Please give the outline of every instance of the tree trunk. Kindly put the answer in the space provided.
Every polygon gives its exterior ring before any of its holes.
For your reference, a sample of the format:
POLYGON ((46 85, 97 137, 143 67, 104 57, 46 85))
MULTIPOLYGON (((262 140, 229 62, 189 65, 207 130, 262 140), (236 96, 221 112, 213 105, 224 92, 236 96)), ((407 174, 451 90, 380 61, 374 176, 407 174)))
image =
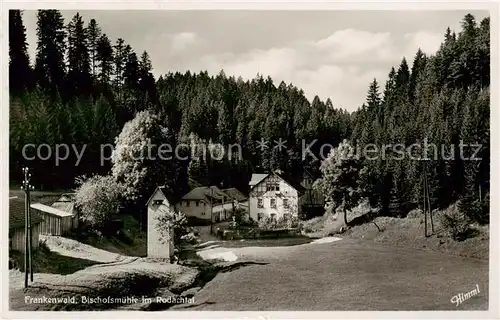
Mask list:
POLYGON ((344 222, 347 227, 348 225, 347 215, 347 211, 344 205, 344 222))
POLYGON ((349 224, 348 219, 347 221, 347 216, 346 201, 346 197, 344 194, 344 202, 343 206, 344 214, 344 222, 347 227, 349 224))

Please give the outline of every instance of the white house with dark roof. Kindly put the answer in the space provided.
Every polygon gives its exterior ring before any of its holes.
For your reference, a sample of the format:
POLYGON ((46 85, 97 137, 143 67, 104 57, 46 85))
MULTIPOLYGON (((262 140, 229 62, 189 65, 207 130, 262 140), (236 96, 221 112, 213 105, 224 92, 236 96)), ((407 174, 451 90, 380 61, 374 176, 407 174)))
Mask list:
POLYGON ((214 185, 210 187, 198 187, 193 189, 181 198, 181 202, 176 207, 188 217, 194 217, 199 219, 210 220, 212 216, 213 221, 224 220, 220 213, 223 209, 224 204, 229 201, 228 195, 214 185))
POLYGON ((250 189, 249 196, 249 217, 255 221, 260 221, 263 219, 269 218, 276 221, 280 219, 298 215, 300 209, 299 204, 299 198, 305 189, 291 178, 279 171, 276 171, 268 174, 253 174, 249 185, 250 189))
POLYGON ((162 186, 156 188, 153 194, 146 203, 147 208, 147 254, 148 258, 170 259, 174 253, 174 229, 166 230, 163 235, 157 228, 158 222, 158 217, 162 215, 166 211, 170 211, 175 210, 175 201, 166 188, 162 186))

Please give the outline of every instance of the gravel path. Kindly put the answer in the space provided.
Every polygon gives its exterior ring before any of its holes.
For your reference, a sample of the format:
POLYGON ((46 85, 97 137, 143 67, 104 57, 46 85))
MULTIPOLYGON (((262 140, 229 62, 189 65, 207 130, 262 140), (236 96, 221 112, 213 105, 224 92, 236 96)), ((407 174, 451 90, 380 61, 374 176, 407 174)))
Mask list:
POLYGON ((54 236, 40 235, 40 240, 45 242, 45 243, 51 251, 55 252, 61 255, 104 263, 107 263, 121 261, 129 258, 129 257, 107 251, 85 244, 75 240, 59 236, 54 236))

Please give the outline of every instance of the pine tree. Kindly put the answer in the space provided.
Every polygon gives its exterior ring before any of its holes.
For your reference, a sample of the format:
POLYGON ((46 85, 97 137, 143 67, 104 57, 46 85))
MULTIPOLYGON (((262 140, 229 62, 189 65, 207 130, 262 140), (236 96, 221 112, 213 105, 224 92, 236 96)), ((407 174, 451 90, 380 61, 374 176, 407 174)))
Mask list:
POLYGON ((26 29, 22 20, 22 12, 19 10, 9 10, 9 88, 11 94, 19 94, 28 89, 32 86, 32 71, 30 65, 29 57, 27 49, 26 29))
POLYGON ((139 83, 139 62, 136 54, 128 44, 125 48, 125 52, 127 52, 127 54, 125 62, 123 75, 125 87, 131 90, 135 90, 138 89, 139 83))
POLYGON ((155 80, 152 71, 152 65, 151 60, 148 53, 144 51, 141 56, 139 64, 139 87, 145 96, 144 101, 144 105, 149 103, 153 104, 157 101, 156 92, 155 80))
POLYGON ((380 115, 380 107, 381 101, 378 83, 376 79, 373 79, 372 83, 370 85, 368 90, 366 102, 367 106, 367 111, 372 114, 377 116, 378 118, 380 115))
POLYGON ((426 63, 426 57, 425 55, 420 48, 419 48, 414 58, 410 76, 409 83, 409 88, 408 92, 409 96, 411 102, 414 102, 417 83, 425 69, 426 63))
POLYGON ((64 21, 61 13, 57 10, 38 10, 37 17, 37 49, 35 67, 36 78, 39 85, 43 88, 54 92, 62 89, 66 74, 65 69, 64 56, 66 48, 65 39, 66 41, 66 34, 64 26, 64 21))
POLYGON ((110 41, 106 34, 103 34, 98 40, 95 61, 99 69, 98 80, 103 84, 110 84, 112 72, 113 72, 113 49, 111 45, 110 41))
POLYGON ((394 68, 395 67, 392 67, 388 75, 388 79, 386 82, 383 94, 383 99, 384 105, 388 105, 390 102, 394 94, 395 86, 395 82, 396 72, 394 68))
POLYGON ((217 107, 218 114, 217 129, 219 140, 219 142, 226 146, 230 144, 232 141, 233 136, 232 135, 231 122, 231 118, 227 107, 224 102, 220 101, 217 107))
MULTIPOLYGON (((97 72, 99 52, 99 47, 102 40, 101 36, 102 32, 100 27, 97 23, 95 19, 91 19, 86 29, 86 34, 87 34, 90 58, 90 63, 93 77, 97 77, 97 72)), ((109 38, 108 41, 109 44, 109 38)))
POLYGON ((410 73, 409 68, 407 62, 405 58, 403 58, 395 76, 395 89, 399 98, 405 98, 408 93, 408 86, 410 78, 410 73))
POLYGON ((126 48, 124 40, 122 38, 118 38, 118 39, 114 47, 115 54, 114 57, 114 72, 115 70, 114 79, 114 83, 116 87, 121 87, 123 84, 123 76, 125 64, 127 56, 126 48))
POLYGON ((78 12, 72 19, 67 28, 68 32, 68 74, 69 88, 71 88, 73 92, 90 93, 91 80, 90 73, 90 64, 86 32, 83 20, 80 14, 78 12))

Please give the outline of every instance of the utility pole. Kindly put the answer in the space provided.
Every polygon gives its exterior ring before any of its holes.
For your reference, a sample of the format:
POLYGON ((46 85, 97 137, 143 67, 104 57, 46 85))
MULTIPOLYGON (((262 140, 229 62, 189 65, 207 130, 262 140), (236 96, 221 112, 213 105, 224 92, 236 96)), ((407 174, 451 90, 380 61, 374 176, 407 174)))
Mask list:
MULTIPOLYGON (((430 217, 431 229, 432 234, 434 234, 434 229, 433 216, 430 199, 430 188, 428 182, 426 183, 427 187, 427 192, 428 208, 430 217)), ((427 181, 427 177, 426 175, 426 179, 427 181)))
MULTIPOLYGON (((222 197, 222 212, 224 215, 224 221, 226 218, 226 211, 224 207, 225 203, 225 199, 224 192, 221 190, 223 194, 222 197)), ((221 189, 225 188, 224 187, 224 183, 222 180, 221 185, 221 189)), ((222 214, 220 212, 219 214, 219 218, 222 222, 222 219, 220 215, 222 214)))
POLYGON ((424 214, 425 232, 425 236, 427 237, 433 234, 434 234, 434 228, 432 211, 430 199, 430 188, 428 183, 427 174, 427 159, 425 159, 424 162, 424 191, 423 202, 424 200, 423 208, 424 214), (427 229, 427 210, 429 213, 429 215, 431 227, 431 233, 432 234, 428 235, 427 229))
POLYGON ((32 283, 33 281, 32 256, 31 248, 32 246, 32 230, 31 225, 30 202, 30 191, 34 190, 34 186, 30 185, 30 181, 31 175, 28 168, 24 167, 23 169, 24 177, 21 188, 25 193, 25 257, 24 261, 25 277, 25 288, 29 287, 28 286, 28 271, 30 274, 30 279, 32 283))
POLYGON ((427 237, 427 219, 426 202, 427 204, 426 197, 426 178, 425 161, 424 163, 424 168, 423 187, 423 204, 424 222, 424 229, 425 237, 427 237))
POLYGON ((211 218, 210 225, 210 229, 211 235, 213 232, 213 189, 210 185, 209 189, 210 188, 210 220, 211 218))

